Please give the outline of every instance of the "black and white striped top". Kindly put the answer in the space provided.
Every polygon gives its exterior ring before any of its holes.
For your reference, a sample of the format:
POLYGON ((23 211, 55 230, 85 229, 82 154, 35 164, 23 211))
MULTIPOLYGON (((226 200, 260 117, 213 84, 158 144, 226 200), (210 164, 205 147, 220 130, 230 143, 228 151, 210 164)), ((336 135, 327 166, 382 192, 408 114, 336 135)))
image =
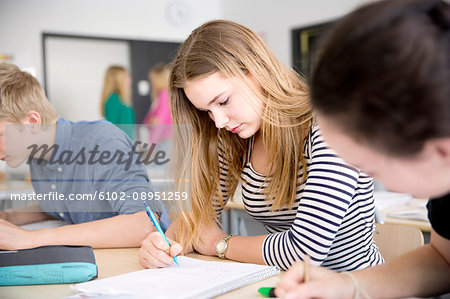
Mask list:
MULTIPOLYGON (((265 201, 265 195, 261 193, 261 188, 268 184, 264 183, 265 177, 254 170, 251 164, 252 141, 250 142, 249 151, 241 177, 243 181, 242 186, 242 197, 245 208, 249 215, 263 224, 269 233, 263 243, 262 252, 265 263, 269 265, 276 265, 285 270, 296 261, 303 260, 306 254, 310 256, 312 265, 319 265, 338 271, 349 271, 366 268, 384 262, 372 237, 374 229, 374 215, 373 182, 371 178, 348 165, 331 150, 322 139, 318 127, 314 126, 305 145, 304 154, 307 160, 307 177, 305 183, 298 187, 296 200, 293 208, 270 212, 272 202, 265 201)), ((227 173, 226 169, 222 167, 221 179, 222 193, 227 200, 230 194, 224 189, 227 173)), ((214 206, 216 212, 220 213, 220 206, 216 200, 214 206)), ((218 160, 223 161, 220 154, 218 160)))

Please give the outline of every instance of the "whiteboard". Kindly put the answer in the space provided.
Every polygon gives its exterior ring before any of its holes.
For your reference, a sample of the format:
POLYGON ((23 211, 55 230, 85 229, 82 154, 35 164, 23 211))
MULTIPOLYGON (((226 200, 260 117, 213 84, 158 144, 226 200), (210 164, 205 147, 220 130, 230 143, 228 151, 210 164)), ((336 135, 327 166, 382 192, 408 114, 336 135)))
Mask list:
POLYGON ((121 65, 129 70, 130 58, 129 42, 125 41, 53 36, 47 36, 44 41, 46 60, 46 80, 47 96, 55 108, 59 116, 72 121, 89 120, 96 120, 101 118, 100 108, 100 98, 103 85, 104 75, 108 67, 113 64, 121 65))

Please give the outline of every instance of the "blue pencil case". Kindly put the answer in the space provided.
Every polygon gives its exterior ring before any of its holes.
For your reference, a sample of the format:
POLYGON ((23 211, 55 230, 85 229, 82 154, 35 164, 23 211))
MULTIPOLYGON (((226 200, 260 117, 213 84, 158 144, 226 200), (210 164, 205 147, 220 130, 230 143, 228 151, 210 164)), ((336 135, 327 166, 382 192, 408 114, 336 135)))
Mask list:
POLYGON ((45 246, 29 249, 6 251, 0 251, 0 286, 50 284, 75 283, 88 281, 97 277, 97 267, 93 250, 91 246, 80 246, 56 245, 54 246, 45 246))

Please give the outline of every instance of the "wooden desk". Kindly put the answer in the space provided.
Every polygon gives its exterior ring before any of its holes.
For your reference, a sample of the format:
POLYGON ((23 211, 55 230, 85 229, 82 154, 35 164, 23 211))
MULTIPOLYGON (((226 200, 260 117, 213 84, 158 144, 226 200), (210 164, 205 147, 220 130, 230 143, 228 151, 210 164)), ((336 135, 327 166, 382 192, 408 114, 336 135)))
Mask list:
MULTIPOLYGON (((138 260, 139 248, 125 248, 123 249, 98 249, 94 250, 98 268, 98 279, 109 277, 130 272, 144 269, 139 264, 138 260)), ((60 299, 78 293, 72 288, 73 284, 60 284, 58 285, 44 285, 22 286, 16 286, 0 287, 0 298, 5 299, 28 299, 32 298, 43 299, 60 299)), ((275 286, 279 281, 281 274, 241 288, 220 296, 216 298, 262 298, 256 290, 260 287, 275 286)), ((216 257, 209 257, 196 254, 190 254, 186 256, 203 260, 214 261, 225 261, 216 257)))

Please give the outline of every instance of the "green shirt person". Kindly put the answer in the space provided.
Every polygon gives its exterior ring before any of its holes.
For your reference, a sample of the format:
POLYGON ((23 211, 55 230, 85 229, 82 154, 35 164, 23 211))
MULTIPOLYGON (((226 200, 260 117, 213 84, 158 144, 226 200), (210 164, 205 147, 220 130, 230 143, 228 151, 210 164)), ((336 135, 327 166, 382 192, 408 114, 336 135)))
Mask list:
POLYGON ((105 119, 116 125, 120 128, 133 140, 134 132, 135 116, 131 101, 131 78, 128 72, 124 67, 113 65, 108 68, 105 74, 100 106, 100 112, 105 119))

